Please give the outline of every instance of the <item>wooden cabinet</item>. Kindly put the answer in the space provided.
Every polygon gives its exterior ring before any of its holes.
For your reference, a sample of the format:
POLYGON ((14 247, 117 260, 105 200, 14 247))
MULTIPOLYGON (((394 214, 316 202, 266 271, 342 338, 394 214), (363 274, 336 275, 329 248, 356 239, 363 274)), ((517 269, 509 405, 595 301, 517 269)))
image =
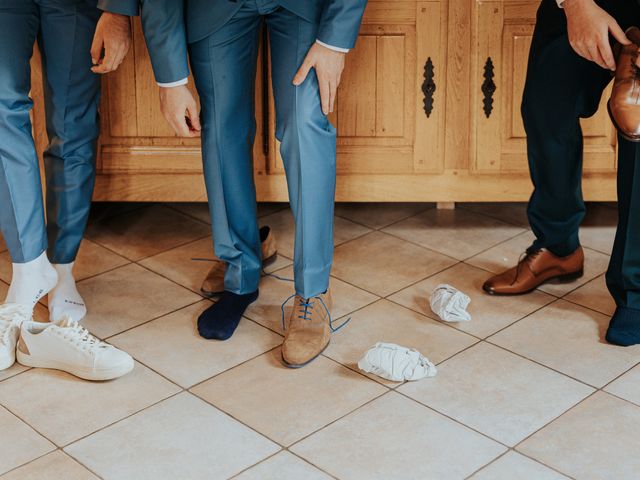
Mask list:
MULTIPOLYGON (((526 161, 526 141, 520 113, 520 101, 525 78, 527 58, 538 2, 531 0, 369 0, 357 47, 349 54, 335 112, 330 117, 338 132, 338 201, 504 201, 527 200, 531 190, 526 161)), ((105 77, 101 111, 102 135, 99 155, 96 200, 174 201, 199 201, 205 199, 198 140, 176 138, 165 123, 158 106, 158 93, 138 20, 134 22, 134 47, 118 72, 105 77)), ((287 201, 286 181, 275 135, 274 111, 268 72, 268 47, 261 54, 255 91, 258 129, 254 153, 255 177, 260 201, 287 201)), ((583 125, 585 137, 585 196, 592 200, 615 200, 615 134, 603 108, 583 125)))

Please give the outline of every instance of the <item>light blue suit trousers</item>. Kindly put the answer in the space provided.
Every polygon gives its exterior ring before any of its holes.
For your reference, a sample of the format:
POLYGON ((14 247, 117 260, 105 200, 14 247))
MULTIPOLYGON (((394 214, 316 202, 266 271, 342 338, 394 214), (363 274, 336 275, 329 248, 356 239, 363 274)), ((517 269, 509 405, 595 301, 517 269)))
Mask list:
POLYGON ((255 136, 254 91, 259 34, 264 21, 268 30, 270 42, 277 125, 276 137, 281 141, 281 154, 285 164, 290 201, 295 221, 295 243, 294 264, 296 293, 307 298, 323 293, 328 287, 333 255, 333 224, 336 170, 336 131, 322 112, 317 78, 313 70, 301 86, 295 87, 291 81, 317 37, 318 24, 309 21, 281 7, 272 0, 246 0, 232 18, 223 26, 207 37, 189 45, 192 68, 201 100, 203 129, 202 135, 204 170, 212 217, 216 255, 229 264, 225 279, 225 289, 242 295, 257 290, 261 271, 260 240, 256 212, 256 193, 253 179, 252 148, 255 136))
POLYGON ((37 258, 48 248, 51 261, 55 263, 69 263, 74 261, 87 223, 95 177, 95 155, 98 132, 98 109, 100 78, 90 71, 91 64, 90 47, 100 11, 96 7, 96 0, 0 0, 0 226, 13 262, 24 263, 37 258), (49 143, 44 155, 47 190, 47 220, 46 225, 39 167, 33 140, 29 113, 32 107, 29 64, 36 38, 42 55, 47 131, 49 143))

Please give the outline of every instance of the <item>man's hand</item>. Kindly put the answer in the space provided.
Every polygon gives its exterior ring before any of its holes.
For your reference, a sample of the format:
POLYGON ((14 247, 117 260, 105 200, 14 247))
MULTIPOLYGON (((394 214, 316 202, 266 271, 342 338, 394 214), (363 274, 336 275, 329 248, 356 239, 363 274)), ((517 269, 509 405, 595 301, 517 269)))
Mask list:
POLYGON ((306 79, 311 68, 315 68, 318 79, 323 113, 327 115, 333 111, 338 87, 340 83, 345 61, 345 53, 335 51, 317 43, 313 44, 292 83, 297 86, 301 85, 306 79))
POLYGON ((569 40, 572 47, 579 55, 598 64, 602 67, 614 71, 616 66, 609 39, 609 33, 622 44, 626 46, 630 43, 623 31, 614 18, 601 8, 592 0, 565 0, 563 4, 567 19, 569 40))
POLYGON ((197 104, 191 92, 186 85, 172 87, 160 88, 160 96, 161 110, 165 118, 177 134, 182 137, 196 137, 200 136, 201 127, 197 109, 197 104))
POLYGON ((124 59, 131 45, 131 30, 129 17, 123 15, 106 12, 103 12, 97 24, 91 49, 91 54, 93 65, 91 69, 94 73, 103 74, 116 70, 124 59))

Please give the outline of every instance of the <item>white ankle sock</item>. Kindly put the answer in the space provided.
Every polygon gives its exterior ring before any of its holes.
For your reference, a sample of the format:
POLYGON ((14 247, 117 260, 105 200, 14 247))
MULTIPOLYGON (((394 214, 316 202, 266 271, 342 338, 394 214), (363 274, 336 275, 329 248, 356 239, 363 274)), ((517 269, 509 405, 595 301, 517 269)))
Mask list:
POLYGON ((27 263, 19 264, 13 263, 13 272, 11 284, 6 299, 6 303, 15 303, 35 307, 39 300, 54 288, 58 278, 58 274, 49 261, 45 251, 41 256, 34 260, 27 263))
POLYGON ((53 265, 58 274, 58 282, 54 289, 49 293, 48 303, 50 315, 50 320, 55 322, 66 316, 76 321, 80 321, 85 317, 87 312, 85 304, 77 289, 76 282, 72 272, 74 263, 68 264, 55 264, 53 265))

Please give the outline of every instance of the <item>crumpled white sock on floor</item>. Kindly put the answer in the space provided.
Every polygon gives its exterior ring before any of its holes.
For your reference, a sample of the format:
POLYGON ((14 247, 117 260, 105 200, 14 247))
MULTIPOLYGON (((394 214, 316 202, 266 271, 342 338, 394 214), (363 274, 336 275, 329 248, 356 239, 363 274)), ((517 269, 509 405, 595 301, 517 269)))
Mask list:
POLYGON ((55 287, 58 277, 57 272, 51 264, 45 252, 34 260, 23 264, 12 263, 13 271, 11 284, 5 302, 8 303, 13 303, 35 307, 39 300, 41 299, 55 287))
POLYGON ((68 264, 54 264, 53 266, 58 274, 58 283, 49 295, 48 302, 50 317, 50 321, 56 322, 67 316, 78 323, 86 316, 87 312, 85 303, 77 289, 76 282, 72 272, 74 263, 68 264))
POLYGON ((449 322, 471 321, 471 316, 466 310, 470 302, 469 297, 452 286, 447 284, 440 284, 434 289, 430 298, 430 306, 433 312, 439 316, 442 321, 449 322))
POLYGON ((366 352, 364 357, 358 363, 358 367, 366 373, 371 373, 391 381, 402 381, 407 380, 412 381, 434 376, 438 373, 435 365, 422 355, 417 350, 404 347, 391 343, 378 342, 370 349, 366 352))

